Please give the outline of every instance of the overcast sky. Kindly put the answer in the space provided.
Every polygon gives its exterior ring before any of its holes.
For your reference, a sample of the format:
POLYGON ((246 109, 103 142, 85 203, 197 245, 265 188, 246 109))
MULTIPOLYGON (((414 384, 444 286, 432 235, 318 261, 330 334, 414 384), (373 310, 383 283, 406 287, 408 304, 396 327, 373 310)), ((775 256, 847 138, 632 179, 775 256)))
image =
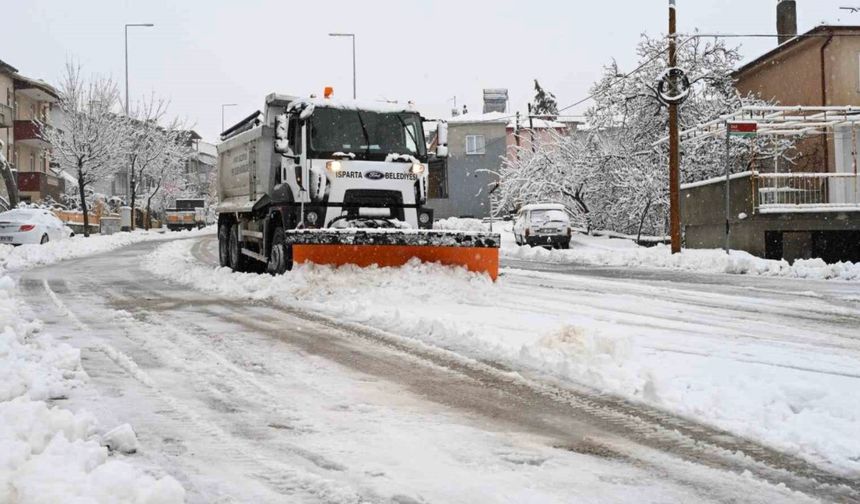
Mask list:
MULTIPOLYGON (((308 1, 256 0, 4 0, 0 58, 26 74, 56 85, 67 58, 76 58, 88 73, 110 74, 123 86, 123 24, 128 23, 154 23, 156 27, 129 29, 130 87, 132 102, 153 92, 171 100, 171 112, 190 121, 207 140, 213 141, 220 130, 222 103, 240 104, 226 111, 228 125, 262 106, 264 96, 273 91, 297 95, 320 94, 325 85, 333 85, 338 98, 352 97, 351 45, 348 39, 328 38, 328 32, 354 32, 357 36, 358 98, 414 101, 427 117, 448 117, 455 95, 458 107, 467 104, 473 112, 480 108, 483 87, 502 87, 511 90, 511 110, 523 109, 532 96, 532 79, 536 78, 557 96, 561 106, 585 97, 604 64, 614 58, 627 70, 635 65, 634 47, 641 33, 658 34, 666 31, 668 0, 561 1, 557 0, 324 0, 308 1)), ((775 33, 775 0, 679 0, 679 30, 730 33, 775 33)), ((840 6, 860 5, 860 0, 798 0, 799 27, 802 32, 821 23, 860 24, 860 15, 838 10, 840 6)), ((747 60, 776 45, 772 39, 737 40, 747 60)))

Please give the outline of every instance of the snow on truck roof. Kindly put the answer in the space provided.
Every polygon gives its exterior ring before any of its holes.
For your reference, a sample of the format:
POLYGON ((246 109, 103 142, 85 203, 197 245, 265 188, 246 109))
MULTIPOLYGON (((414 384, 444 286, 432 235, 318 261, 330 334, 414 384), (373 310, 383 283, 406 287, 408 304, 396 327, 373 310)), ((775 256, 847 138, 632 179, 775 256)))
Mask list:
POLYGON ((347 110, 357 110, 381 113, 419 113, 412 103, 403 104, 379 101, 355 100, 346 100, 319 98, 304 98, 292 96, 275 94, 271 94, 267 99, 267 103, 278 102, 296 104, 305 104, 323 108, 333 108, 347 110))

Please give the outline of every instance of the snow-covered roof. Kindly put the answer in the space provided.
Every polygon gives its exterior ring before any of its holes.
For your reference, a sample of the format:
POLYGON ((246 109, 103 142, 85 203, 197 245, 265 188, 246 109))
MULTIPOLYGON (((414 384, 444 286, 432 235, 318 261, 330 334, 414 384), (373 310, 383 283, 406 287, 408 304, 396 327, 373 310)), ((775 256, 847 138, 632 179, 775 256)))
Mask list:
POLYGON ((510 118, 510 114, 507 114, 499 112, 490 112, 488 113, 469 113, 453 117, 448 120, 449 124, 467 124, 490 123, 495 123, 506 124, 510 118))
POLYGON ((562 204, 554 203, 537 203, 533 204, 524 205, 520 210, 559 210, 564 211, 566 207, 562 204))
POLYGON ((217 157, 217 147, 210 143, 203 141, 199 141, 197 144, 197 148, 200 153, 208 156, 217 157))
MULTIPOLYGON (((569 125, 559 122, 536 118, 531 119, 531 124, 527 116, 524 118, 521 117, 519 125, 520 129, 565 129, 569 128, 569 125)), ((511 129, 516 129, 516 120, 513 120, 508 123, 507 127, 511 129)))
POLYGON ((417 110, 412 103, 403 104, 380 101, 358 100, 347 100, 319 98, 305 98, 282 95, 269 95, 276 100, 288 101, 292 103, 299 103, 312 105, 315 107, 320 107, 335 108, 349 110, 358 110, 381 113, 393 113, 408 112, 415 113, 417 110))

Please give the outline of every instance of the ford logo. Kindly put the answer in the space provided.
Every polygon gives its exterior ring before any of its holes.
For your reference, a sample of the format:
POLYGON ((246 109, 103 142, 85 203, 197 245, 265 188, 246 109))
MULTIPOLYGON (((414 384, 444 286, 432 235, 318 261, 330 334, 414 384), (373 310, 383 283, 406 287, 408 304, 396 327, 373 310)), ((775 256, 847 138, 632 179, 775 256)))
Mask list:
POLYGON ((365 174, 365 178, 372 180, 380 180, 384 178, 384 174, 382 172, 376 171, 370 171, 365 174))

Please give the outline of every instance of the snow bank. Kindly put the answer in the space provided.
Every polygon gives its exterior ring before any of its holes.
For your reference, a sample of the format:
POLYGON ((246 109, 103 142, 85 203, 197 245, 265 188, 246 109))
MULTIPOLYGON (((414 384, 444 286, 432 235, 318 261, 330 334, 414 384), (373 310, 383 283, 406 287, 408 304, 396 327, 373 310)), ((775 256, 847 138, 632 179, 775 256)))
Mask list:
POLYGON ((827 264, 822 259, 799 260, 791 264, 783 260, 779 261, 762 259, 742 251, 733 251, 728 255, 722 250, 685 249, 681 254, 672 254, 669 246, 640 247, 631 241, 583 235, 574 235, 570 250, 549 250, 537 247, 517 246, 509 241, 503 241, 501 257, 564 264, 585 264, 603 266, 663 268, 693 271, 701 273, 722 273, 827 280, 831 279, 848 280, 860 280, 860 264, 852 263, 827 264))
MULTIPOLYGON (((641 286, 642 294, 605 292, 605 284, 583 285, 584 279, 551 274, 506 272, 495 284, 487 277, 464 270, 413 261, 401 268, 369 268, 299 265, 286 276, 242 274, 196 262, 191 253, 192 241, 177 241, 160 247, 143 261, 144 268, 173 281, 228 298, 267 301, 381 329, 475 359, 495 361, 515 370, 526 371, 617 395, 703 421, 821 463, 852 471, 860 470, 860 439, 855 434, 860 426, 860 396, 857 379, 850 376, 857 363, 856 355, 831 355, 828 348, 790 343, 780 346, 778 337, 763 333, 762 342, 746 343, 750 320, 735 320, 734 304, 723 311, 728 320, 713 314, 712 307, 681 318, 693 305, 649 300, 660 288, 641 286), (820 361, 822 372, 804 370, 810 359, 820 361)), ((605 240, 616 253, 639 249, 633 243, 622 240, 605 240)), ((532 253, 549 253, 539 249, 523 249, 532 253)))
MULTIPOLYGON (((20 268, 114 248, 135 240, 152 238, 138 233, 124 235, 125 239, 107 237, 103 239, 77 240, 40 247, 21 247, 13 250, 3 249, 0 270, 0 503, 48 503, 59 502, 168 504, 184 501, 184 489, 170 476, 156 477, 145 473, 128 462, 110 456, 99 435, 103 430, 92 415, 85 411, 74 412, 52 405, 54 401, 66 399, 85 383, 87 376, 82 367, 80 351, 43 333, 41 322, 22 318, 14 281, 2 267, 20 268)), ((123 427, 111 437, 127 448, 132 441, 123 427)))
MULTIPOLYGON (((453 218, 442 219, 435 221, 433 227, 434 230, 456 231, 483 232, 489 232, 489 225, 479 219, 467 218, 453 218)), ((494 230, 497 232, 500 230, 496 229, 494 230)))
POLYGON ((197 236, 214 232, 214 227, 199 230, 172 232, 166 232, 158 230, 147 231, 141 230, 125 233, 118 233, 111 235, 92 235, 88 238, 81 236, 76 236, 66 240, 55 241, 42 245, 24 245, 17 247, 9 245, 0 245, 0 270, 19 270, 42 265, 52 264, 64 260, 102 253, 143 241, 166 240, 187 237, 197 236))
POLYGON ((556 375, 599 388, 606 388, 632 396, 640 396, 646 380, 630 358, 631 346, 623 338, 574 328, 565 328, 561 334, 556 334, 560 325, 557 320, 509 309, 499 305, 500 288, 507 300, 519 295, 502 280, 496 285, 485 275, 469 272, 465 269, 425 263, 416 259, 399 268, 361 268, 350 265, 339 267, 309 264, 296 265, 288 275, 273 277, 268 275, 235 273, 226 268, 210 268, 197 263, 190 252, 193 242, 174 242, 162 246, 143 260, 143 266, 158 275, 203 290, 235 299, 269 300, 343 320, 365 324, 481 359, 487 358, 521 367, 525 366, 543 372, 548 363, 557 363, 556 375), (489 320, 500 322, 507 328, 502 335, 493 331, 489 320), (547 334, 547 338, 536 341, 533 334, 547 334), (619 379, 620 361, 627 365, 619 379), (524 326, 531 328, 526 333, 520 329, 524 326))

